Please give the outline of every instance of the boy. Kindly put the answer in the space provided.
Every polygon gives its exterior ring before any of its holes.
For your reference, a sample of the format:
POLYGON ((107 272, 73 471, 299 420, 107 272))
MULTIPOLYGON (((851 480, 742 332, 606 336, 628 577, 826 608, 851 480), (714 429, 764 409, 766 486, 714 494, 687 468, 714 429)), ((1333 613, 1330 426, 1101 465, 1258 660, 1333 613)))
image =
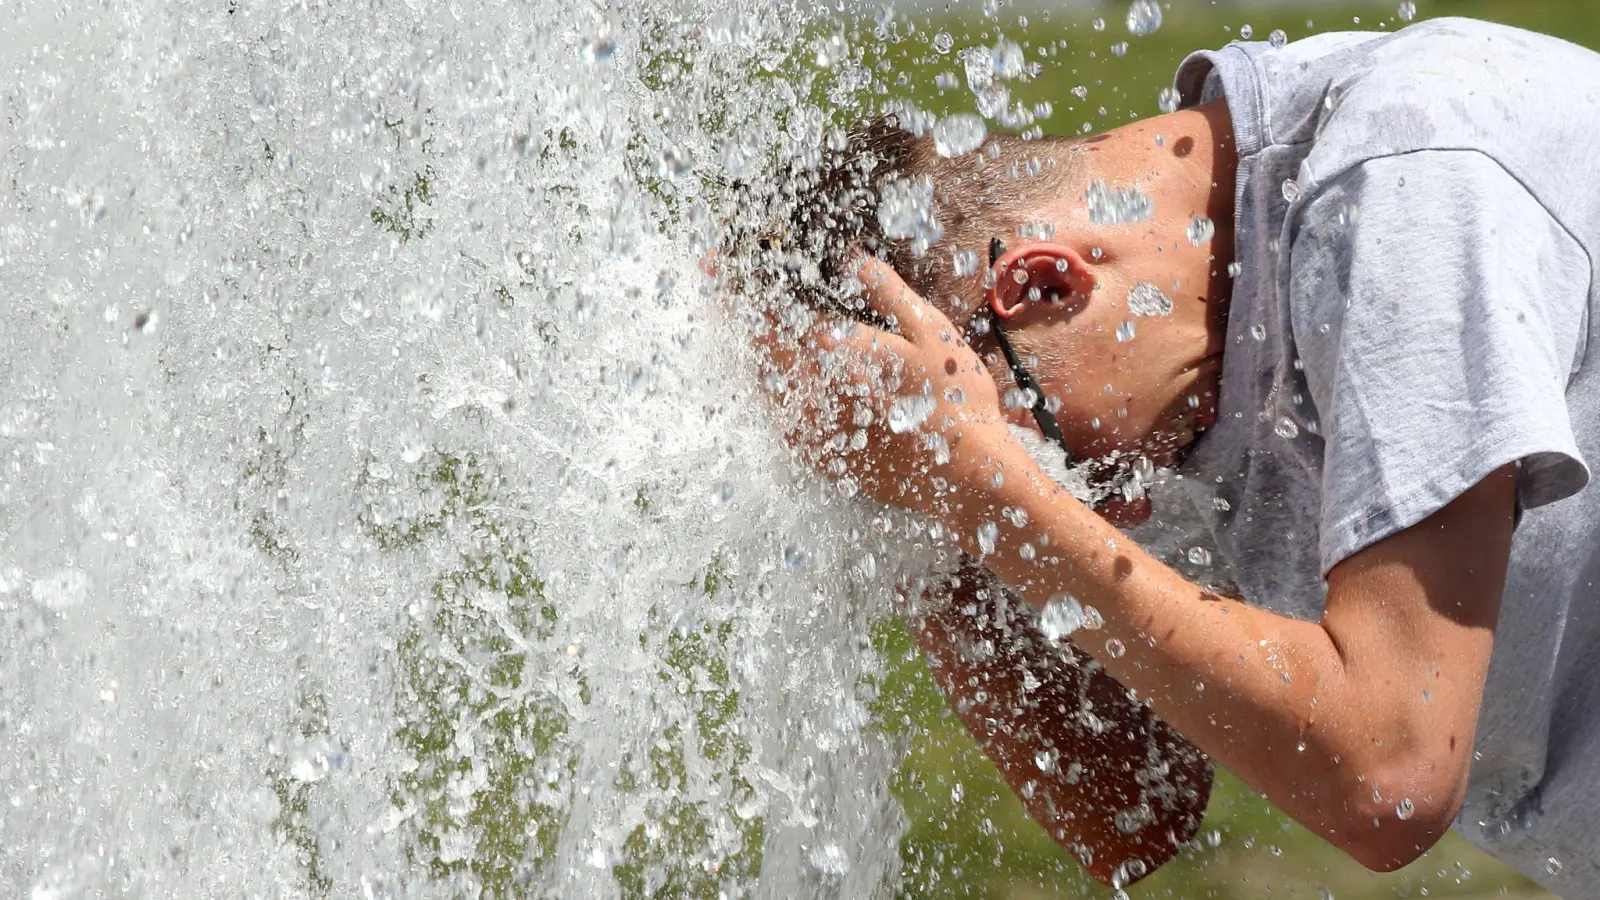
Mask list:
MULTIPOLYGON (((1389 34, 1326 34, 1284 46, 1239 44, 1189 57, 1176 76, 1183 109, 1084 141, 991 140, 977 152, 943 159, 927 141, 883 126, 862 133, 806 179, 790 231, 763 239, 753 267, 862 321, 789 315, 760 338, 772 386, 794 415, 791 440, 821 468, 879 501, 920 513, 1043 615, 1045 632, 1071 635, 1074 651, 1057 656, 974 567, 949 580, 956 602, 929 604, 918 632, 958 710, 1042 823, 1102 878, 1137 879, 1191 838, 1210 783, 1202 751, 1362 864, 1387 871, 1415 859, 1455 821, 1470 838, 1556 892, 1579 898, 1600 891, 1600 782, 1589 760, 1600 759, 1600 494, 1589 488, 1586 460, 1600 452, 1600 365, 1585 353, 1600 320, 1593 260, 1599 245, 1600 56, 1551 38, 1468 20, 1442 18, 1389 34), (1150 472, 1181 464, 1179 485, 1205 519, 1242 602, 1184 577, 1115 530, 1148 516, 1150 472), (1014 430, 1036 426, 1090 471, 1086 504, 1063 488, 1014 430)), ((1191 555, 1201 577, 1208 550, 1191 555)))

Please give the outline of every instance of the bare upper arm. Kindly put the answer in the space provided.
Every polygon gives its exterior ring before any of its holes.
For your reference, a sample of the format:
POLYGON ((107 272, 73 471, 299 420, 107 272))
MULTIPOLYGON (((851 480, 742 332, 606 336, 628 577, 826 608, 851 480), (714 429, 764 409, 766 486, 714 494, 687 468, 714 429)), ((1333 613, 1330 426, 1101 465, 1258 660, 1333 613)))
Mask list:
POLYGON ((1417 824, 1442 833, 1460 806, 1470 764, 1471 748, 1505 582, 1514 525, 1516 466, 1506 466, 1490 475, 1425 521, 1361 551, 1331 569, 1323 624, 1339 652, 1348 685, 1360 692, 1357 709, 1366 724, 1366 747, 1352 747, 1354 772, 1390 808, 1404 800, 1414 807, 1417 824))

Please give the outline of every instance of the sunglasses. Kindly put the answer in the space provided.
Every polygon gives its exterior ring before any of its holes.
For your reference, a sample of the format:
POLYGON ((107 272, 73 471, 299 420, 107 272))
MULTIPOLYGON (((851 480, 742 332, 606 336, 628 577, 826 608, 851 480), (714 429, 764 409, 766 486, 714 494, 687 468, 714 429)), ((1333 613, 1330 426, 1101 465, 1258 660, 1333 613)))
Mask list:
MULTIPOLYGON (((1064 438, 1056 418, 1047 405, 1043 392, 1016 353, 1004 331, 1001 316, 990 305, 989 323, 1005 358, 1017 388, 1026 392, 1031 392, 1033 399, 1031 410, 1034 420, 1044 437, 1056 443, 1062 448, 1067 466, 1072 466, 1074 461, 1073 453, 1064 438)), ((993 271, 1006 250, 1006 244, 999 237, 991 239, 989 247, 989 271, 993 271)))

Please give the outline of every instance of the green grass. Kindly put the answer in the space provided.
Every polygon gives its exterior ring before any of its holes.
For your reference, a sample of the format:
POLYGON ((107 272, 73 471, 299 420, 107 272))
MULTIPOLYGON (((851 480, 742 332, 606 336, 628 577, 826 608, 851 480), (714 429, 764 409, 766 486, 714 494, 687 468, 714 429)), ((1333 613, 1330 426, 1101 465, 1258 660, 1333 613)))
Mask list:
MULTIPOLYGON (((1151 36, 1132 37, 1124 26, 1125 2, 1086 8, 1049 9, 1050 4, 1004 5, 994 20, 985 20, 975 4, 961 4, 954 13, 905 15, 894 22, 901 39, 880 44, 867 38, 869 63, 891 87, 887 97, 910 100, 924 110, 940 114, 973 109, 958 56, 961 47, 993 44, 1001 35, 1022 45, 1030 61, 1040 60, 1043 68, 1035 78, 1009 82, 1013 100, 1031 105, 1048 101, 1054 112, 1037 123, 1050 135, 1104 130, 1135 118, 1158 114, 1158 95, 1188 52, 1221 46, 1240 37, 1241 26, 1250 25, 1254 40, 1265 40, 1273 29, 1282 29, 1290 40, 1331 30, 1394 30, 1406 24, 1398 18, 1398 3, 1278 3, 1266 5, 1171 2, 1161 28, 1151 36), (930 46, 931 37, 942 28, 953 37, 955 50, 941 55, 930 46), (957 76, 955 88, 941 90, 934 80, 941 71, 957 76), (1057 44, 1054 55, 1040 59, 1041 49, 1057 44), (1127 43, 1125 56, 1112 52, 1119 43, 1127 43), (1095 31, 1091 22, 1102 18, 1105 30, 1095 31), (1081 100, 1072 91, 1079 86, 1088 92, 1081 100)), ((1552 34, 1600 49, 1600 19, 1583 0, 1421 0, 1416 19, 1451 15, 1474 16, 1552 34)))
MULTIPOLYGON (((1126 3, 1053 11, 1002 5, 996 20, 984 20, 977 4, 963 4, 951 13, 901 15, 892 25, 902 39, 877 45, 864 60, 890 88, 885 100, 909 101, 925 111, 941 114, 974 109, 957 55, 964 46, 991 45, 1002 35, 1019 43, 1034 61, 1043 47, 1057 47, 1034 78, 1009 82, 1013 101, 1050 104, 1054 111, 1038 123, 1048 135, 1100 131, 1158 111, 1158 96, 1187 52, 1233 41, 1246 23, 1259 41, 1280 27, 1291 40, 1327 30, 1401 28, 1397 2, 1380 4, 1277 4, 1266 6, 1171 3, 1159 32, 1142 38, 1129 35, 1123 22, 1126 3), (929 45, 942 28, 954 38, 954 51, 941 55, 929 45), (937 87, 940 72, 954 76, 954 88, 937 87), (1126 55, 1113 54, 1113 44, 1128 42, 1126 55), (1106 20, 1103 32, 1091 27, 1095 18, 1106 20)), ((1111 890, 1092 884, 1032 820, 946 708, 903 631, 895 625, 879 636, 894 659, 909 659, 884 684, 885 721, 900 723, 911 739, 911 753, 894 784, 912 825, 902 844, 906 898, 1065 898, 1110 896, 1111 890)), ((1340 899, 1385 897, 1547 897, 1529 881, 1451 834, 1422 859, 1398 873, 1375 876, 1294 823, 1235 779, 1223 772, 1202 830, 1204 850, 1170 864, 1131 890, 1134 896, 1199 898, 1320 897, 1320 888, 1340 899)), ((1553 34, 1600 49, 1600 19, 1584 0, 1420 0, 1417 19, 1449 15, 1475 16, 1553 34)))
MULTIPOLYGON (((907 659, 884 684, 884 707, 894 711, 885 721, 910 721, 911 753, 892 784, 911 824, 902 844, 904 898, 1086 898, 1110 896, 1110 889, 1096 885, 1031 819, 944 703, 921 660, 907 652, 911 639, 896 625, 879 636, 893 659, 907 659)), ((1178 858, 1130 890, 1135 897, 1221 898, 1318 897, 1322 887, 1339 899, 1420 896, 1458 898, 1499 896, 1503 887, 1512 898, 1546 896, 1523 877, 1475 849, 1454 832, 1415 864, 1390 875, 1371 874, 1295 823, 1225 772, 1221 772, 1201 833, 1202 851, 1178 858)))

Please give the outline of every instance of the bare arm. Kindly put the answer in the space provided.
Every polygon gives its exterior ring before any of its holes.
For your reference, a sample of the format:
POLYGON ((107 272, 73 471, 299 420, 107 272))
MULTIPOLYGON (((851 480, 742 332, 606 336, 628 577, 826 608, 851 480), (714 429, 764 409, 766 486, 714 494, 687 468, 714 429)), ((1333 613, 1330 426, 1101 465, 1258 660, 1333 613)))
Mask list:
POLYGON ((1054 645, 1035 629, 1016 598, 990 574, 970 561, 950 585, 948 598, 935 598, 926 613, 913 621, 913 629, 940 686, 964 724, 1033 817, 1063 847, 1078 858, 1092 876, 1108 884, 1121 869, 1122 884, 1132 883, 1173 857, 1197 832, 1213 783, 1210 765, 1202 754, 1138 702, 1099 665, 1067 642, 1054 645))
POLYGON ((886 265, 869 260, 867 302, 901 331, 818 326, 796 351, 767 338, 771 360, 812 390, 799 392, 793 435, 822 468, 847 471, 869 496, 938 519, 965 550, 1036 606, 1063 592, 1099 609, 1106 626, 1078 643, 1184 736, 1303 824, 1370 868, 1389 870, 1413 860, 1442 836, 1460 808, 1510 555, 1516 486, 1514 465, 1493 473, 1424 521, 1355 554, 1330 571, 1324 617, 1319 623, 1291 619, 1208 593, 1147 554, 1041 472, 1005 428, 995 386, 977 355, 956 340, 950 321, 915 294, 886 265), (930 455, 928 434, 893 426, 885 413, 898 398, 915 393, 934 406, 926 425, 944 452, 930 455), (859 425, 851 413, 865 397, 879 405, 868 426, 859 425), (856 429, 865 440, 835 440, 856 429))
POLYGON ((1101 610, 1107 625, 1082 644, 1121 682, 1137 690, 1164 719, 1295 818, 1372 869, 1389 870, 1408 863, 1437 841, 1453 820, 1464 796, 1476 723, 1509 558, 1515 487, 1513 466, 1495 473, 1426 521, 1354 555, 1331 571, 1323 621, 1298 621, 1207 593, 1154 559, 1039 474, 1023 475, 1029 463, 1020 452, 1005 462, 1009 476, 1003 489, 975 488, 950 504, 948 522, 970 547, 981 523, 1005 520, 994 512, 1003 505, 1027 508, 1032 523, 1024 530, 1001 524, 997 547, 983 561, 1034 604, 1065 590, 1101 610), (1043 535, 1061 555, 1025 559, 1019 548, 1043 535))

